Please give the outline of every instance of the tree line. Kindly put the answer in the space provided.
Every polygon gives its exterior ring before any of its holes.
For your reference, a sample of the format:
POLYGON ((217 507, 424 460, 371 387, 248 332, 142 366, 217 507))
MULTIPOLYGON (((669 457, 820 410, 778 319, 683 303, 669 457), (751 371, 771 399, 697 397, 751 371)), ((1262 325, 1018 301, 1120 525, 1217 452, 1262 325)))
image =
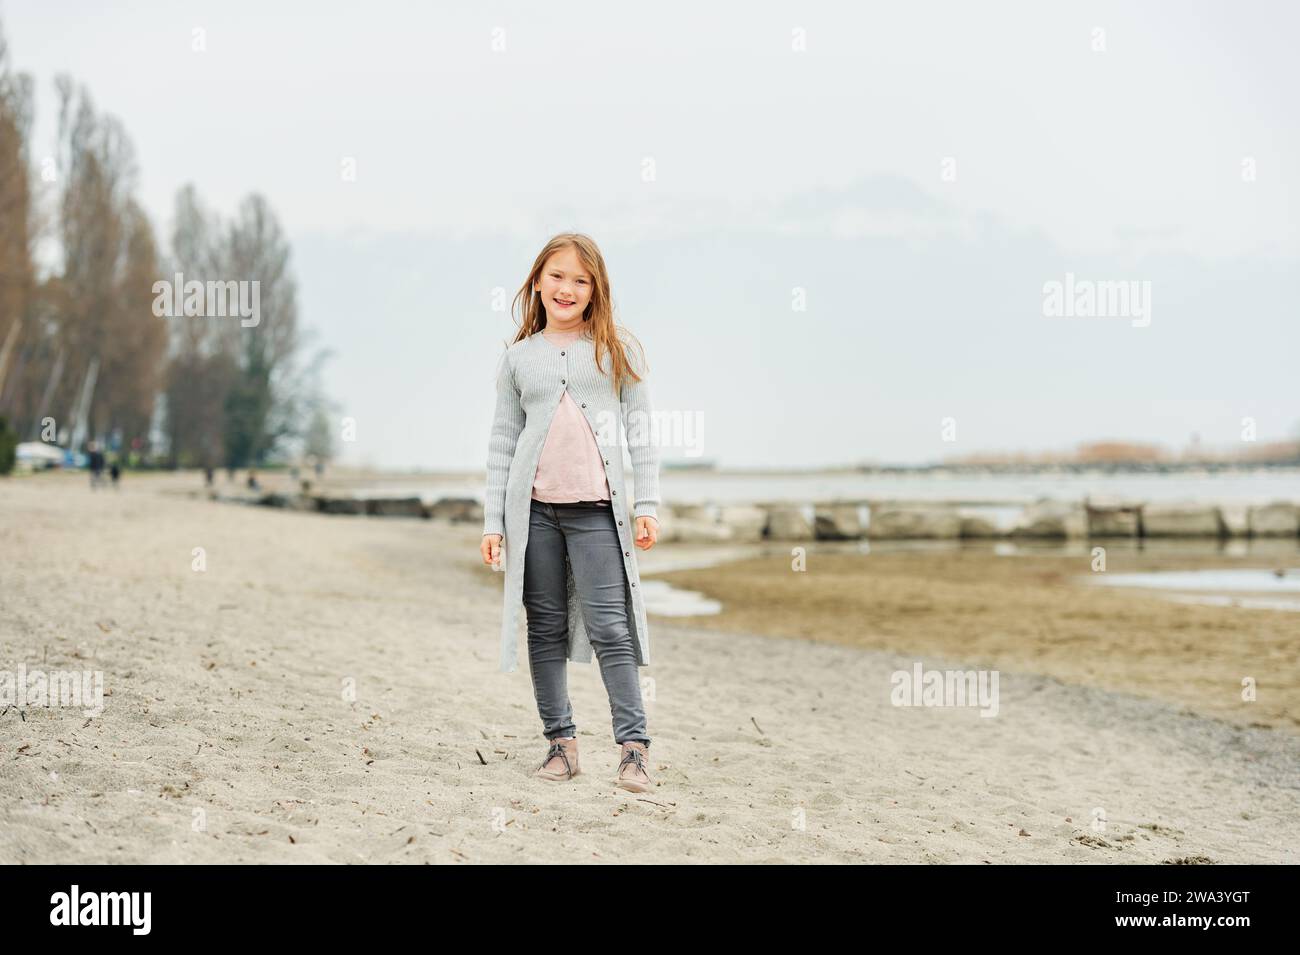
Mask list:
POLYGON ((0 26, 0 418, 12 441, 38 440, 81 451, 92 441, 130 461, 182 466, 243 468, 302 453, 330 457, 329 403, 321 392, 319 372, 329 353, 319 349, 307 357, 310 337, 301 326, 289 243, 271 206, 260 194, 247 195, 228 221, 204 206, 192 183, 178 191, 167 249, 161 249, 153 225, 136 198, 138 168, 130 138, 118 120, 97 110, 88 91, 65 74, 54 79, 59 114, 53 155, 33 157, 34 84, 31 76, 14 71, 0 26), (189 304, 209 305, 212 289, 254 288, 258 312, 256 323, 203 308, 160 316, 159 305, 178 275, 209 290, 208 296, 189 296, 189 304))

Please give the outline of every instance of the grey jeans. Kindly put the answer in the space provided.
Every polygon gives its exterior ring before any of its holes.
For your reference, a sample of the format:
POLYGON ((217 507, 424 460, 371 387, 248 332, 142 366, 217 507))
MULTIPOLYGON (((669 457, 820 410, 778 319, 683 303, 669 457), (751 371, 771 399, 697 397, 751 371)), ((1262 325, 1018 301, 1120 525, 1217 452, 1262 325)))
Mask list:
POLYGON ((568 622, 565 562, 571 566, 587 632, 598 662, 610 702, 614 740, 618 743, 638 740, 650 746, 627 610, 627 588, 623 556, 609 501, 554 504, 533 499, 531 503, 529 532, 526 546, 523 597, 526 610, 530 669, 538 709, 546 738, 577 737, 567 687, 568 622))

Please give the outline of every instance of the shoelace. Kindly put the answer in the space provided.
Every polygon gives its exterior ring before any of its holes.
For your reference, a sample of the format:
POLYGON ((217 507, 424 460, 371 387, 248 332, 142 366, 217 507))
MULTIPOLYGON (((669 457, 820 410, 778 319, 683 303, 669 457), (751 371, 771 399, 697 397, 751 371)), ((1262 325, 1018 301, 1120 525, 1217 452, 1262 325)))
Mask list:
POLYGON ((641 750, 634 747, 628 747, 620 763, 619 771, 621 776, 623 767, 630 762, 635 762, 636 768, 648 778, 648 774, 645 767, 645 757, 641 750))
POLYGON ((571 777, 573 776, 571 765, 568 759, 566 751, 560 742, 554 741, 548 751, 547 756, 543 764, 544 768, 550 761, 557 756, 563 760, 566 770, 566 774, 571 777))

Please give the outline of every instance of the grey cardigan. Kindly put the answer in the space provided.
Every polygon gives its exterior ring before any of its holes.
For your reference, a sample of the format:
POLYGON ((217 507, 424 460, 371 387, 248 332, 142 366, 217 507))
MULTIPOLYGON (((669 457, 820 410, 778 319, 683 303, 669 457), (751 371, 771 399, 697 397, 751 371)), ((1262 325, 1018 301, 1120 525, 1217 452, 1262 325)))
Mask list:
MULTIPOLYGON (((502 534, 505 581, 499 672, 516 670, 519 638, 519 619, 534 476, 549 426, 566 390, 587 417, 604 462, 628 585, 628 617, 639 667, 650 663, 648 630, 637 561, 638 550, 633 544, 636 516, 657 517, 659 498, 659 456, 652 439, 652 408, 643 367, 633 364, 642 381, 626 381, 616 396, 611 379, 596 366, 594 344, 588 333, 561 346, 546 340, 540 332, 509 345, 498 368, 496 405, 489 442, 484 510, 484 534, 502 534), (623 457, 625 446, 633 468, 634 494, 630 516, 623 457)), ((569 624, 568 659, 577 662, 591 662, 593 656, 571 570, 566 559, 567 597, 569 624)), ((609 353, 603 356, 606 372, 612 367, 609 353)), ((629 361, 637 361, 629 347, 629 361)))

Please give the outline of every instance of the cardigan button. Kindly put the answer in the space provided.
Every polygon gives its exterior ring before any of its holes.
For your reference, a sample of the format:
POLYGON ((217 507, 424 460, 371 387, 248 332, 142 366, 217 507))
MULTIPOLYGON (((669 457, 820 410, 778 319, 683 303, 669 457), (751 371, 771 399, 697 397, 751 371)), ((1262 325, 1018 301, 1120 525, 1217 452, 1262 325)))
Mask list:
POLYGON ((565 354, 565 352, 563 351, 560 352, 561 356, 564 356, 565 354))
POLYGON ((587 404, 583 403, 581 405, 582 408, 585 408, 587 404))
POLYGON ((561 380, 561 384, 566 384, 565 379, 562 378, 561 380))
POLYGON ((609 460, 606 459, 604 463, 606 464, 604 465, 608 465, 610 464, 609 460))
POLYGON ((630 552, 625 551, 625 556, 630 556, 630 552))

